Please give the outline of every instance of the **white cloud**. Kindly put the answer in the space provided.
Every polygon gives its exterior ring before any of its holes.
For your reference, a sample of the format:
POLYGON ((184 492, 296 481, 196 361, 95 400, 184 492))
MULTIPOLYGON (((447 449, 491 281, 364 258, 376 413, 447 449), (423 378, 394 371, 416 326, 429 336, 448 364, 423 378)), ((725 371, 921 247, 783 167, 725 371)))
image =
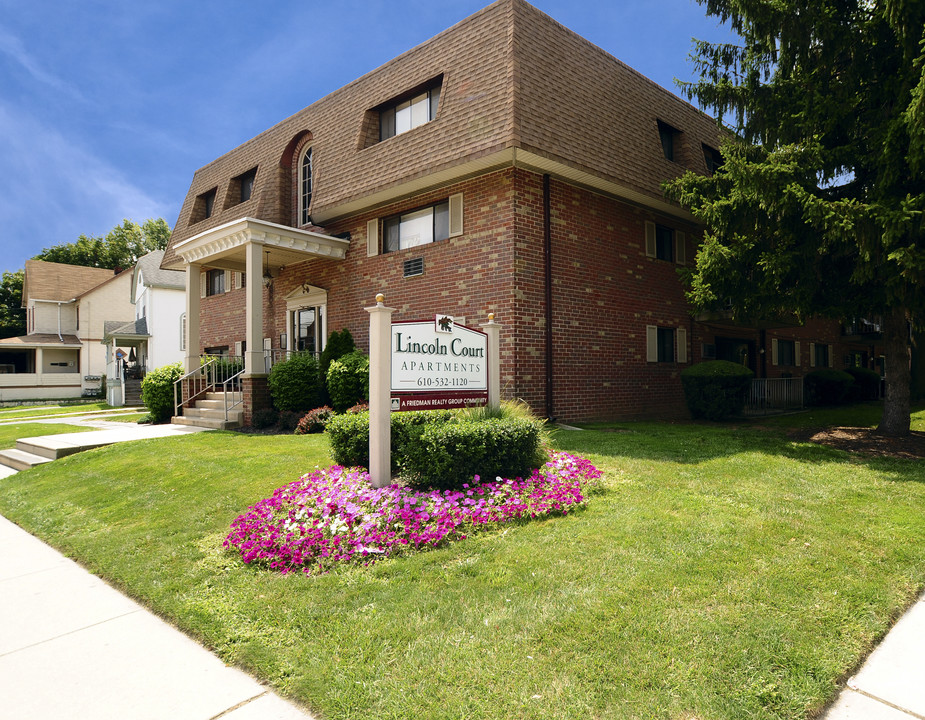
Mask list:
POLYGON ((78 89, 57 76, 43 69, 35 58, 28 52, 19 38, 0 27, 0 52, 9 57, 30 75, 32 79, 58 92, 67 94, 74 99, 85 102, 86 100, 78 89))
POLYGON ((126 217, 140 222, 150 217, 167 216, 172 208, 150 196, 119 168, 97 157, 74 140, 28 115, 0 104, 0 137, 4 138, 5 151, 0 157, 0 175, 10 180, 0 198, 0 225, 3 229, 2 271, 22 268, 24 260, 55 244, 74 241, 81 234, 102 235, 126 217))

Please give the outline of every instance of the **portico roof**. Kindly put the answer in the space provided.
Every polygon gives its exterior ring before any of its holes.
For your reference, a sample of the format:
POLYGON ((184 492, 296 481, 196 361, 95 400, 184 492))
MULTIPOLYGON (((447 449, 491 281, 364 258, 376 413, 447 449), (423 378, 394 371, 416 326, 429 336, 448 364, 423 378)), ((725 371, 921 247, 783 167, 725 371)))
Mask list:
POLYGON ((295 228, 248 217, 244 217, 205 231, 178 244, 174 251, 187 263, 196 263, 236 271, 246 271, 244 250, 249 243, 261 244, 266 254, 265 264, 272 270, 277 270, 282 266, 311 259, 344 260, 350 240, 313 231, 295 228))
POLYGON ((0 340, 0 345, 5 349, 22 348, 26 349, 39 348, 82 348, 82 341, 75 335, 69 334, 59 335, 52 333, 36 333, 34 334, 8 338, 0 340))

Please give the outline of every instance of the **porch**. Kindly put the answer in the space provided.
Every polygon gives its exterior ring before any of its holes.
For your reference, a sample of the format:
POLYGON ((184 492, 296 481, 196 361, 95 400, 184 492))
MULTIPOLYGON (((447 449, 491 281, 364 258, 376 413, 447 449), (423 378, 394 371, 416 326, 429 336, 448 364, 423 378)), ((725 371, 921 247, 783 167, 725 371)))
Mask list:
POLYGON ((81 374, 80 356, 82 345, 77 336, 50 334, 36 334, 0 340, 0 401, 59 399, 80 398, 83 392, 85 384, 81 374))
MULTIPOLYGON (((315 231, 302 230, 250 218, 242 218, 194 236, 179 244, 175 250, 185 263, 186 274, 185 375, 177 387, 176 414, 191 415, 188 411, 205 393, 219 393, 222 397, 222 411, 240 404, 244 423, 249 422, 254 410, 269 405, 267 376, 275 359, 298 348, 299 332, 288 333, 290 347, 274 346, 275 332, 266 332, 264 321, 264 297, 283 268, 291 264, 312 260, 340 261, 345 259, 350 242, 349 237, 336 237, 315 231), (200 336, 201 300, 211 294, 204 275, 207 268, 243 274, 245 331, 243 340, 231 339, 235 351, 228 356, 241 358, 241 368, 231 375, 218 371, 216 362, 204 362, 201 354, 204 350, 200 336)), ((288 310, 310 312, 313 331, 322 337, 322 318, 328 295, 324 289, 305 283, 285 297, 288 310)))
POLYGON ((106 384, 105 390, 107 403, 115 407, 141 404, 141 382, 147 372, 148 342, 151 336, 148 332, 145 317, 129 323, 108 320, 104 324, 104 337, 102 341, 106 348, 106 384))

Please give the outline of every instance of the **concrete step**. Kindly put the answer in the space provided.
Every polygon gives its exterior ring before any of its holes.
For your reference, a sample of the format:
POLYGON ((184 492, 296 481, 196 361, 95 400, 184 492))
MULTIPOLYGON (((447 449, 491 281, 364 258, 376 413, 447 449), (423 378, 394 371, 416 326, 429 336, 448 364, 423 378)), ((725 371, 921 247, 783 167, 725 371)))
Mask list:
MULTIPOLYGON (((209 392, 205 394, 204 399, 208 401, 223 401, 224 394, 220 392, 209 392)), ((243 400, 243 396, 241 392, 228 392, 229 403, 241 402, 243 400)))
POLYGON ((14 469, 18 471, 25 470, 35 466, 47 463, 52 461, 52 459, 21 450, 17 448, 6 449, 0 452, 0 464, 14 469))
POLYGON ((175 416, 171 418, 171 424, 206 428, 213 429, 229 429, 241 426, 241 421, 229 419, 227 422, 223 419, 218 419, 184 416, 175 416))
POLYGON ((44 436, 17 440, 15 449, 52 460, 76 453, 88 448, 102 446, 109 443, 103 442, 97 443, 89 438, 79 443, 62 436, 44 436))
MULTIPOLYGON (((195 408, 184 408, 183 413, 184 417, 214 419, 225 420, 225 411, 220 408, 209 408, 197 407, 195 408)), ((243 420, 243 410, 229 410, 228 415, 228 420, 243 420)))
MULTIPOLYGON (((216 400, 197 400, 194 406, 198 409, 203 409, 224 410, 224 402, 220 399, 216 400)), ((231 404, 231 400, 229 400, 229 404, 231 404)))

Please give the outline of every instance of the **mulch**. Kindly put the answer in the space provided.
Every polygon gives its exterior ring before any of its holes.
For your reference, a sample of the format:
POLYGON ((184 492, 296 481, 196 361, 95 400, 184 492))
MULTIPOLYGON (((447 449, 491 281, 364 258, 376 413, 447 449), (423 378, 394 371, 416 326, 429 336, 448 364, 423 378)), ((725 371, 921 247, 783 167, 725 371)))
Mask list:
POLYGON ((876 429, 852 427, 831 427, 822 429, 804 429, 792 431, 789 435, 792 439, 802 442, 812 442, 870 457, 910 459, 925 459, 925 432, 913 431, 906 437, 892 437, 878 434, 876 429))

